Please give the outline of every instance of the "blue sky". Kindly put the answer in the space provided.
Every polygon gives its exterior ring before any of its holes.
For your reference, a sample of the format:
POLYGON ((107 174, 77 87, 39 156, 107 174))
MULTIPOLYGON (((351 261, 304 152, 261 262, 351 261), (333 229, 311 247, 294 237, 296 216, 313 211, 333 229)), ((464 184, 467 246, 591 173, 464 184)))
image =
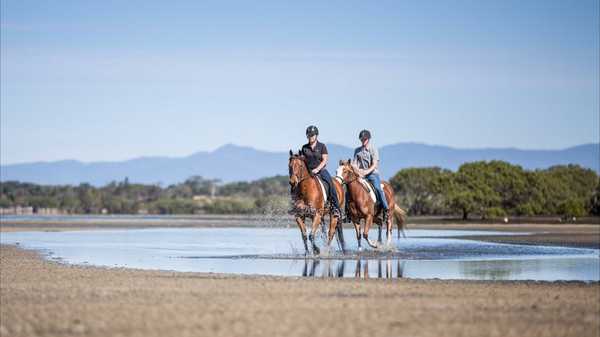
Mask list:
POLYGON ((1 17, 1 164, 68 159, 88 161, 116 160, 153 155, 181 156, 231 143, 278 151, 296 147, 305 140, 303 131, 308 124, 318 124, 323 141, 355 146, 359 129, 371 128, 377 145, 411 141, 470 148, 479 147, 560 148, 599 140, 599 42, 600 12, 598 0, 558 1, 288 1, 42 1, 2 0, 1 17))

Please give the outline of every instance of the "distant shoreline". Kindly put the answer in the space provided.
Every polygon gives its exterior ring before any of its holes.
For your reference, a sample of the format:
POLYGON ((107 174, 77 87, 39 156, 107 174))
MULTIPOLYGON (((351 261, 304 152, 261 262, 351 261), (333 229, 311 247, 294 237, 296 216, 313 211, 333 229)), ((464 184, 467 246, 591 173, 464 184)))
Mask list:
MULTIPOLYGON (((100 225, 111 224, 128 226, 142 223, 147 224, 162 223, 172 221, 182 224, 202 225, 207 222, 224 223, 231 225, 240 221, 239 226, 262 226, 272 227, 273 222, 295 222, 292 215, 270 214, 165 214, 49 214, 38 214, 8 215, 0 215, 0 226, 39 224, 46 224, 50 225, 70 223, 74 221, 88 225, 93 224, 100 225), (268 222, 263 226, 259 222, 268 222), (240 223, 245 221, 251 222, 244 224, 240 223)), ((427 225, 500 225, 505 226, 526 224, 553 225, 600 225, 600 217, 590 216, 578 218, 574 221, 563 221, 560 216, 512 217, 507 217, 508 223, 503 218, 462 220, 460 217, 444 216, 408 216, 408 224, 427 225)))

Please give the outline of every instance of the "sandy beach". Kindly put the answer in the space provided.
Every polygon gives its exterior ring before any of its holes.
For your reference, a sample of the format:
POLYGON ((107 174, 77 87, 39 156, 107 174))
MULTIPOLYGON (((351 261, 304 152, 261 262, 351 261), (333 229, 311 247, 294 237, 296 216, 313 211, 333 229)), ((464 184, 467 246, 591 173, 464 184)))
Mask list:
MULTIPOLYGON (((494 282, 472 281, 345 279, 316 279, 226 275, 71 266, 45 260, 37 253, 12 246, 2 246, 0 250, 0 336, 250 336, 366 336, 598 336, 600 332, 600 284, 575 282, 494 282)), ((537 226, 542 242, 555 240, 565 245, 588 246, 597 239, 598 227, 577 225, 569 230, 552 226, 537 226), (582 242, 574 244, 566 239, 575 231, 582 242), (555 228, 552 240, 547 236, 548 227, 555 228)), ((21 227, 11 226, 11 230, 30 230, 32 226, 21 227)), ((536 239, 532 235, 528 244, 534 244, 536 239)))
POLYGON ((191 273, 178 273, 68 266, 42 260, 36 253, 4 245, 1 249, 1 320, 0 333, 4 336, 60 336, 71 335, 104 336, 258 336, 280 335, 295 336, 369 336, 597 336, 600 332, 600 287, 597 283, 481 282, 396 280, 311 279, 264 277, 244 277, 191 273))

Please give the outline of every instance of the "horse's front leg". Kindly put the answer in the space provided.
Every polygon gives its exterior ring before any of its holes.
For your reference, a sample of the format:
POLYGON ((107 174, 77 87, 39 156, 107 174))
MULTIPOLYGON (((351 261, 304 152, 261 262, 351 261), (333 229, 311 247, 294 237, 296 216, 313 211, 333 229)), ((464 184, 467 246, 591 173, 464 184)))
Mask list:
POLYGON ((368 234, 373 222, 373 215, 368 215, 365 220, 365 225, 363 235, 364 238, 367 242, 372 248, 378 248, 377 242, 375 242, 371 241, 368 237, 368 234))
POLYGON ((355 229, 358 246, 358 251, 360 252, 362 251, 361 242, 360 224, 358 220, 354 219, 353 220, 353 224, 355 229))
POLYGON ((309 252, 307 242, 306 226, 304 222, 304 217, 300 216, 296 216, 295 220, 301 232, 302 237, 304 245, 305 250, 305 254, 308 254, 309 252))
POLYGON ((335 234, 337 226, 341 224, 338 223, 339 218, 334 216, 330 214, 329 228, 328 231, 328 240, 327 245, 329 246, 335 234))
POLYGON ((394 217, 390 216, 389 215, 387 223, 386 241, 386 245, 389 247, 391 243, 392 239, 393 218, 394 217))
MULTIPOLYGON (((337 219, 336 220, 336 224, 334 228, 333 227, 334 232, 334 236, 336 232, 338 236, 338 242, 343 254, 345 254, 346 250, 345 241, 343 233, 343 222, 342 220, 341 222, 339 218, 337 219)), ((333 215, 330 216, 331 220, 332 222, 333 220, 333 215)))
POLYGON ((314 216, 312 224, 311 233, 309 236, 309 241, 310 239, 313 248, 313 252, 316 256, 320 254, 320 250, 317 246, 315 242, 315 239, 316 233, 319 227, 321 222, 322 216, 319 212, 316 212, 314 216))

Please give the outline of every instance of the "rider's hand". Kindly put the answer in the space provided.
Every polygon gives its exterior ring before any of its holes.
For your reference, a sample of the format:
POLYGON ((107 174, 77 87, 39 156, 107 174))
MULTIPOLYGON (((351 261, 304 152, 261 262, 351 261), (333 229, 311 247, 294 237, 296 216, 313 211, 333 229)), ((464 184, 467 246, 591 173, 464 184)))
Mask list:
POLYGON ((318 174, 319 170, 315 168, 316 169, 311 170, 312 174, 314 175, 318 174))
POLYGON ((364 170, 360 169, 358 173, 359 173, 360 177, 363 178, 366 176, 366 170, 364 170))

